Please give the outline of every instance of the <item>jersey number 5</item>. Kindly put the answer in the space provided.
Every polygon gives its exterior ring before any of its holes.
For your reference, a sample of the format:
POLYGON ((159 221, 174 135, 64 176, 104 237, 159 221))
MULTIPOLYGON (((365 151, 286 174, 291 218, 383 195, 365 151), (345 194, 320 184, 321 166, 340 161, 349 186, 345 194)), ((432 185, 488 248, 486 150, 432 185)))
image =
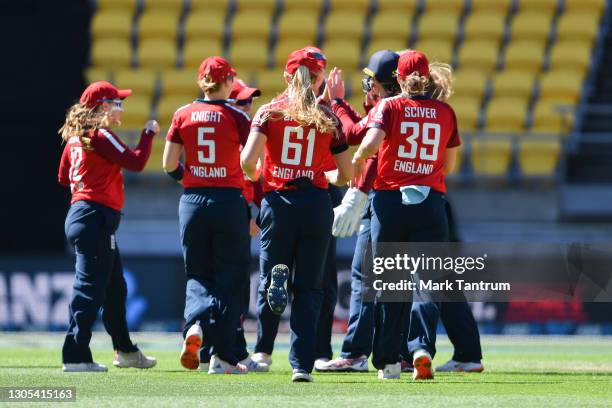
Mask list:
POLYGON ((215 162, 215 140, 208 140, 204 139, 204 134, 213 134, 215 129, 212 127, 199 127, 198 130, 198 146, 207 147, 208 155, 205 154, 205 151, 198 151, 198 160, 200 163, 211 164, 215 162))
POLYGON ((438 154, 438 150, 440 138, 440 125, 436 123, 423 123, 422 132, 419 123, 415 122, 401 122, 400 133, 409 135, 405 138, 408 144, 408 150, 406 145, 400 145, 398 151, 398 158, 416 159, 418 151, 420 160, 436 161, 438 154), (421 147, 419 150, 419 144, 417 140, 421 134, 421 147), (427 149, 431 146, 431 150, 427 149))
MULTIPOLYGON (((290 126, 284 128, 284 134, 281 159, 281 163, 292 165, 300 165, 302 153, 302 145, 299 143, 290 141, 291 135, 295 134, 298 140, 302 140, 304 137, 304 129, 301 127, 288 127, 290 126)), ((306 137, 308 142, 306 156, 304 165, 308 167, 312 166, 315 137, 315 129, 310 129, 306 137)))

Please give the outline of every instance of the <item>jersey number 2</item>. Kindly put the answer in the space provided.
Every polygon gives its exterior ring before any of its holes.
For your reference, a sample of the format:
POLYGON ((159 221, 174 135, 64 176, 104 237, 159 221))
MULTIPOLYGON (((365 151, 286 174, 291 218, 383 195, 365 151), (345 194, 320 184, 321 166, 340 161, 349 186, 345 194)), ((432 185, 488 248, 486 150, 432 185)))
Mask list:
POLYGON ((436 123, 423 123, 422 132, 419 123, 415 122, 401 122, 400 130, 401 134, 408 134, 406 141, 408 144, 408 150, 406 145, 400 145, 398 151, 398 158, 416 159, 418 151, 420 160, 436 161, 438 154, 438 150, 440 138, 440 125, 436 123), (420 149, 417 140, 422 133, 421 142, 422 146, 420 149), (431 151, 428 151, 428 147, 431 147, 431 151))
POLYGON ((199 127, 198 130, 198 146, 203 147, 207 147, 208 155, 205 154, 205 151, 198 151, 198 160, 200 163, 211 164, 215 162, 215 140, 208 140, 204 139, 204 134, 213 134, 215 129, 212 127, 199 127))
MULTIPOLYGON (((302 140, 304 137, 304 129, 301 127, 288 127, 290 126, 284 128, 284 134, 281 159, 281 163, 292 165, 300 165, 302 153, 302 145, 299 143, 290 141, 291 136, 294 132, 298 140, 302 140)), ((304 165, 308 167, 312 166, 315 137, 315 129, 309 129, 306 139, 308 140, 306 156, 304 165)))

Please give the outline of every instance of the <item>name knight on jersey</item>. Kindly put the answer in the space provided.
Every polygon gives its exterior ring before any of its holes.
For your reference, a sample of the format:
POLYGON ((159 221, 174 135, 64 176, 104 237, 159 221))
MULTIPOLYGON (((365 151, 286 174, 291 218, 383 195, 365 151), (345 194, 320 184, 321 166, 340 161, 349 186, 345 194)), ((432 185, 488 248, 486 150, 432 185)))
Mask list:
POLYGON ((208 122, 221 123, 221 112, 215 111, 192 111, 191 114, 191 122, 208 122))
POLYGON ((190 166, 190 170, 191 174, 197 177, 204 178, 223 178, 227 177, 227 167, 214 167, 194 166, 190 166))
POLYGON ((306 177, 314 180, 314 171, 310 170, 294 169, 290 168, 286 168, 274 166, 273 171, 273 177, 290 180, 302 177, 306 177))
POLYGON ((406 161, 396 160, 394 164, 394 171, 415 174, 422 174, 427 175, 432 174, 434 167, 432 164, 417 163, 406 161))

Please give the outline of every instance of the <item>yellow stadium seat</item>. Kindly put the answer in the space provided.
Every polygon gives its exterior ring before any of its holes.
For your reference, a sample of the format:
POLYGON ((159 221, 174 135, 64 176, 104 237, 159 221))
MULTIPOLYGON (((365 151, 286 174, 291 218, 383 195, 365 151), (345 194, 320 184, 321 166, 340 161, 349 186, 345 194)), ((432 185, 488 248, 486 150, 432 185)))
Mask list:
POLYGON ((200 94, 200 90, 197 84, 197 71, 193 69, 183 69, 179 70, 174 70, 164 71, 161 78, 162 82, 163 96, 186 95, 191 95, 194 99, 200 94))
POLYGON ((532 138, 521 139, 518 148, 518 162, 521 173, 525 176, 549 177, 553 176, 558 163, 561 149, 561 145, 560 140, 556 139, 532 138))
POLYGON ((177 52, 176 42, 172 40, 160 39, 150 39, 148 40, 139 41, 138 52, 139 58, 138 56, 139 67, 144 68, 162 69, 169 68, 176 68, 177 52))
POLYGON ((384 12, 407 13, 414 14, 419 3, 419 0, 377 0, 377 8, 378 12, 384 12))
POLYGON ((587 41, 579 41, 568 40, 555 43, 550 53, 550 69, 572 69, 581 70, 585 72, 591 62, 591 42, 587 41))
POLYGON ((390 40, 407 42, 410 34, 413 16, 412 14, 389 11, 378 13, 374 16, 371 25, 371 36, 372 40, 390 40))
POLYGON ((565 0, 565 12, 578 12, 586 10, 597 12, 600 16, 602 14, 606 6, 606 0, 565 0))
POLYGON ((132 56, 129 39, 104 39, 93 42, 91 50, 92 60, 92 65, 97 68, 101 67, 110 68, 126 68, 131 66, 132 56))
POLYGON ((334 11, 347 10, 355 10, 360 12, 365 13, 370 10, 371 4, 371 0, 330 0, 330 9, 334 11))
POLYGON ((210 40, 202 38, 203 39, 192 39, 185 44, 183 54, 183 66, 187 68, 197 69, 204 59, 211 56, 222 56, 223 52, 221 45, 221 41, 217 39, 212 39, 210 40))
POLYGON ((111 9, 112 10, 98 12, 94 15, 91 28, 93 41, 103 38, 117 38, 126 39, 130 38, 132 30, 132 14, 123 10, 119 10, 111 9))
POLYGON ((256 86, 264 93, 272 97, 282 92, 286 89, 287 85, 284 79, 283 74, 283 69, 279 70, 267 70, 258 72, 256 78, 256 86))
POLYGON ((539 41, 543 43, 548 39, 552 22, 552 13, 541 11, 528 11, 519 13, 513 18, 511 25, 511 35, 512 41, 521 40, 539 41))
POLYGON ((136 8, 137 0, 96 0, 96 12, 111 10, 121 10, 131 14, 133 14, 136 8))
POLYGON ((335 66, 348 72, 360 68, 360 63, 361 45, 355 41, 342 39, 336 40, 331 40, 325 42, 324 51, 328 59, 328 66, 331 67, 335 66))
POLYGON ((173 13, 177 14, 181 12, 183 8, 183 2, 179 0, 144 0, 144 8, 146 11, 155 10, 161 10, 165 11, 169 13, 173 13))
POLYGON ((540 98, 543 100, 556 100, 573 103, 578 102, 583 86, 584 73, 581 71, 562 69, 546 72, 540 79, 540 98))
POLYGON ((265 12, 271 15, 275 12, 277 4, 277 0, 236 0, 236 10, 242 13, 246 11, 253 12, 251 11, 265 12))
POLYGON ((249 38, 232 41, 229 54, 231 63, 238 67, 247 67, 251 70, 265 68, 268 63, 268 43, 267 39, 249 38))
POLYGON ((504 22, 505 16, 504 14, 491 11, 485 11, 483 12, 471 13, 467 18, 464 24, 465 36, 465 40, 482 39, 486 39, 489 41, 494 41, 499 42, 504 32, 504 22))
POLYGON ((275 66, 279 68, 283 68, 286 62, 288 55, 295 50, 303 48, 310 45, 314 45, 314 42, 306 41, 296 38, 288 38, 284 39, 280 39, 276 45, 274 54, 275 66))
MULTIPOLYGON (((281 16, 278 23, 278 35, 280 39, 293 38, 298 38, 307 43, 314 43, 317 35, 319 16, 318 12, 310 12, 306 10, 299 10, 290 12, 286 11, 281 16)), ((292 2, 296 4, 300 2, 292 2)))
POLYGON ((161 98, 157 107, 157 119, 163 129, 168 129, 171 123, 172 118, 177 109, 181 107, 191 103, 195 99, 189 94, 185 95, 176 95, 164 96, 161 98))
POLYGON ((103 81, 108 81, 110 77, 110 73, 108 69, 92 68, 88 68, 85 72, 85 78, 88 85, 94 82, 103 81))
POLYGON ((456 15, 456 18, 460 16, 465 6, 466 0, 425 0, 425 9, 427 13, 433 10, 441 10, 447 12, 451 12, 456 15))
POLYGON ((362 12, 356 11, 337 11, 329 14, 325 21, 325 38, 334 40, 343 38, 344 39, 350 39, 356 42, 360 42, 363 36, 365 20, 365 16, 362 12))
POLYGON ((493 93, 494 97, 509 96, 514 96, 522 98, 526 100, 530 98, 533 92, 535 77, 533 71, 525 70, 504 70, 504 71, 497 73, 492 77, 493 93))
POLYGON ((179 15, 171 11, 163 10, 154 10, 152 11, 145 11, 142 15, 138 23, 138 31, 139 41, 152 38, 167 39, 176 40, 178 27, 179 15))
POLYGON ((152 71, 143 69, 133 70, 115 70, 113 83, 119 88, 123 88, 132 89, 133 95, 144 96, 150 99, 154 93, 157 79, 156 73, 152 71))
POLYGON ((559 4, 559 0, 518 0, 518 10, 522 12, 528 10, 538 10, 550 12, 552 15, 557 9, 559 4))
POLYGON ((570 13, 566 12, 559 18, 557 26, 557 40, 583 40, 594 41, 599 29, 599 23, 600 17, 597 12, 585 12, 578 11, 570 13))
POLYGON ((478 126, 480 112, 481 100, 479 97, 457 95, 452 97, 449 102, 456 114, 458 127, 461 132, 472 132, 476 130, 478 126))
POLYGON ((362 79, 366 76, 361 70, 357 71, 348 70, 345 72, 343 72, 343 77, 345 84, 346 95, 350 98, 354 96, 359 96, 363 100, 364 94, 362 90, 362 79))
POLYGON ((164 170, 163 167, 163 153, 165 146, 165 138, 155 137, 153 140, 151 154, 143 171, 144 173, 149 174, 157 174, 162 175, 164 170))
POLYGON ((574 118, 574 105, 552 100, 540 100, 536 105, 533 112, 533 122, 530 131, 534 133, 560 134, 564 134, 570 131, 574 118))
POLYGON ((471 141, 471 157, 472 167, 475 174, 483 176, 494 176, 498 177, 506 175, 512 158, 512 144, 510 139, 502 138, 478 138, 471 141))
POLYGON ((223 35, 225 24, 225 11, 210 11, 202 10, 197 12, 190 12, 187 17, 185 23, 185 39, 189 41, 196 38, 211 40, 215 39, 221 41, 223 35))
POLYGON ((123 105, 125 111, 121 116, 121 128, 141 131, 143 129, 146 123, 151 117, 151 98, 147 96, 134 94, 124 100, 123 105))
POLYGON ((378 51, 387 49, 393 51, 397 51, 405 49, 407 45, 407 41, 398 39, 380 39, 376 40, 373 40, 369 43, 365 57, 364 66, 367 65, 368 60, 374 53, 378 51))
POLYGON ((453 74, 454 78, 453 84, 454 94, 453 100, 456 98, 477 98, 479 103, 485 92, 485 87, 488 80, 488 74, 480 70, 464 69, 460 69, 453 74))
POLYGON ((426 13, 419 19, 418 27, 419 27, 418 35, 420 40, 442 39, 448 41, 454 41, 457 32, 458 20, 458 15, 452 12, 435 11, 426 13))
POLYGON ((512 96, 510 97, 501 96, 492 98, 489 102, 486 111, 486 123, 485 127, 487 131, 494 132, 507 132, 514 133, 523 131, 527 112, 528 98, 512 96))
POLYGON ((469 68, 484 71, 491 71, 496 66, 498 58, 498 44, 496 41, 484 40, 470 40, 465 42, 464 42, 459 51, 459 65, 461 69, 469 68))
POLYGON ((514 41, 510 42, 505 52, 504 63, 504 67, 507 69, 523 69, 537 71, 541 68, 544 58, 545 44, 538 41, 534 42, 526 40, 514 41))
POLYGON ((448 63, 452 62, 453 42, 449 40, 429 40, 425 38, 421 38, 418 42, 413 48, 422 52, 425 54, 430 62, 436 61, 441 62, 448 63))
POLYGON ((288 1, 283 1, 283 11, 286 12, 297 12, 295 11, 304 12, 306 11, 315 13, 319 15, 326 0, 301 0, 297 1, 293 0, 288 1))
POLYGON ((471 0, 471 8, 472 12, 479 12, 485 10, 489 10, 494 11, 501 12, 505 14, 509 9, 512 3, 512 0, 471 0))
POLYGON ((272 19, 272 14, 267 11, 250 11, 246 12, 240 12, 234 16, 231 26, 232 40, 239 39, 263 39, 267 41, 269 37, 272 19))
POLYGON ((191 0, 190 13, 197 12, 213 12, 211 11, 219 12, 224 14, 228 11, 231 0, 191 0))

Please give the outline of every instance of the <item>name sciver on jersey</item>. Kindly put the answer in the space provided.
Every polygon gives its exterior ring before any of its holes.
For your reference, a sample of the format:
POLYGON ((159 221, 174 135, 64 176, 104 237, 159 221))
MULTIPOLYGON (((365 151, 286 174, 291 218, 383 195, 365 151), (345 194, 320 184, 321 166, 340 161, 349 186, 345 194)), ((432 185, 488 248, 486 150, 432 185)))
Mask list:
POLYGON ((415 107, 417 106, 409 107, 408 106, 404 108, 404 117, 409 118, 418 118, 437 119, 437 109, 433 108, 423 107, 415 107))

